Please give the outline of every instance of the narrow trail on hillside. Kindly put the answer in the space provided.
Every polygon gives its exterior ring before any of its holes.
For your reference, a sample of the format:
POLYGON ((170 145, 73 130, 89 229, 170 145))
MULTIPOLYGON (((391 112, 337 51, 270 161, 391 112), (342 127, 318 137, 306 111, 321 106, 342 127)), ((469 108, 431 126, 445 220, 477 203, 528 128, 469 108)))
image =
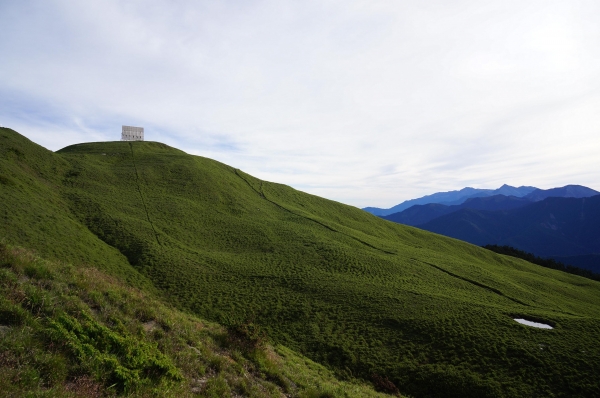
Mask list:
POLYGON ((238 169, 235 169, 235 174, 240 178, 255 192, 263 199, 283 210, 290 213, 294 215, 316 223, 329 230, 340 234, 350 238, 366 246, 384 253, 393 255, 397 254, 397 253, 384 250, 353 236, 335 229, 328 225, 319 221, 304 215, 299 214, 290 210, 285 207, 266 197, 262 188, 263 182, 260 182, 260 190, 256 190, 238 171, 238 169))
POLYGON ((514 302, 518 304, 530 307, 532 306, 519 300, 506 295, 498 289, 494 288, 473 280, 469 279, 453 273, 442 268, 436 265, 417 259, 411 258, 412 260, 426 264, 432 267, 453 277, 464 281, 474 285, 492 292, 514 302))
POLYGON ((162 245, 159 239, 158 234, 151 220, 147 206, 143 196, 139 180, 140 179, 136 163, 135 164, 135 159, 132 142, 129 143, 132 157, 132 161, 134 166, 136 177, 136 186, 139 194, 149 223, 154 233, 157 242, 161 247, 162 245))

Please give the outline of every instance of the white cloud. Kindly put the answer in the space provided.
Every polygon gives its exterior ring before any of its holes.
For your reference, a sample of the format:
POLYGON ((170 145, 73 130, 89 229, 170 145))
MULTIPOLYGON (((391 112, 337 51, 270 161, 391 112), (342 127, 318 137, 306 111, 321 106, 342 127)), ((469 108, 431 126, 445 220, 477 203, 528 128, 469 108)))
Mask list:
POLYGON ((77 142, 119 138, 120 124, 144 125, 148 139, 156 140, 239 167, 254 175, 357 206, 390 206, 415 196, 467 186, 496 187, 503 183, 552 187, 574 182, 600 189, 599 161, 600 93, 600 6, 594 1, 535 1, 443 2, 234 1, 212 2, 180 1, 46 1, 0 3, 0 55, 0 124, 8 125, 51 150, 77 142))

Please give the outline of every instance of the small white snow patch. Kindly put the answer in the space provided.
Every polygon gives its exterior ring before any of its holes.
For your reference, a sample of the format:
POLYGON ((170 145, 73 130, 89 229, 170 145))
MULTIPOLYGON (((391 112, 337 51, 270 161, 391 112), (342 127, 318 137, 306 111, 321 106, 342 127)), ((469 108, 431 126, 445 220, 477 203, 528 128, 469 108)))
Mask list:
POLYGON ((514 318, 515 321, 521 324, 533 327, 545 329, 553 329, 553 327, 547 324, 535 322, 520 318, 514 318))

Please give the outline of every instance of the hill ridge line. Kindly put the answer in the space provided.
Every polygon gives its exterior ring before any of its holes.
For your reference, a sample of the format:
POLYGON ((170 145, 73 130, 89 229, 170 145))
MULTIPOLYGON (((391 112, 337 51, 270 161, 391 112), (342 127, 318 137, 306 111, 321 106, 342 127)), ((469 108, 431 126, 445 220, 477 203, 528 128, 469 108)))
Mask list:
POLYGON ((386 251, 360 239, 353 236, 337 230, 330 226, 312 218, 296 213, 290 210, 270 199, 266 197, 262 188, 262 180, 260 184, 261 186, 260 191, 258 191, 242 176, 238 173, 239 169, 234 169, 236 175, 242 179, 247 185, 264 199, 278 207, 290 213, 318 224, 329 230, 333 232, 339 233, 350 238, 355 240, 360 243, 366 246, 384 253, 392 255, 396 255, 397 253, 386 251))
POLYGON ((453 273, 442 268, 436 265, 423 261, 412 258, 410 259, 419 262, 424 263, 439 270, 440 271, 445 273, 451 276, 464 281, 493 292, 501 296, 519 304, 524 306, 531 307, 531 305, 525 303, 517 299, 511 298, 513 297, 508 296, 499 290, 495 288, 486 285, 461 276, 453 273))
POLYGON ((139 179, 139 175, 136 163, 135 164, 135 159, 132 142, 129 143, 132 158, 132 162, 134 166, 136 177, 136 184, 147 218, 147 219, 154 233, 157 242, 162 248, 162 245, 159 239, 158 234, 153 224, 149 215, 148 209, 144 199, 140 185, 139 179))

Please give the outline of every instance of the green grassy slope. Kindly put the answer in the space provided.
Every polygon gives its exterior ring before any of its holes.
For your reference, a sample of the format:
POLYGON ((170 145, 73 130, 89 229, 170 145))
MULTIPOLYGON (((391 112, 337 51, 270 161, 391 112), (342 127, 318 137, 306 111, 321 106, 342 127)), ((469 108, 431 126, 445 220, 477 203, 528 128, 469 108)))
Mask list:
POLYGON ((152 283, 130 266, 125 256, 118 250, 106 244, 84 226, 71 211, 69 202, 62 193, 63 187, 72 185, 79 171, 76 166, 62 158, 9 129, 0 128, 0 219, 1 227, 0 238, 32 248, 51 258, 68 261, 96 264, 126 279, 134 285, 152 289, 152 283))
MULTIPOLYGON (((402 392, 419 396, 592 396, 600 394, 596 372, 600 367, 600 283, 536 266, 523 261, 495 254, 468 244, 383 220, 358 209, 297 191, 289 187, 262 181, 216 161, 190 155, 156 142, 111 142, 74 145, 54 154, 40 150, 31 157, 47 158, 59 165, 38 177, 57 203, 39 200, 39 210, 27 207, 28 197, 12 183, 0 185, 2 196, 14 197, 22 216, 4 210, 8 228, 0 229, 0 237, 53 254, 63 247, 71 256, 98 257, 101 249, 107 253, 104 269, 150 280, 173 304, 222 323, 238 323, 249 320, 262 325, 272 339, 331 366, 339 375, 378 380, 387 376, 402 392), (89 241, 80 247, 42 242, 53 233, 40 232, 32 223, 39 215, 54 212, 63 224, 70 220, 89 241), (512 314, 553 323, 554 330, 536 330, 518 324, 510 318, 512 314), (28 241, 12 231, 20 225, 32 237, 28 241), (119 262, 108 261, 108 253, 114 253, 119 262)), ((2 156, 0 174, 21 185, 34 172, 27 169, 29 159, 2 156)), ((3 129, 0 148, 6 148, 23 137, 3 129)))
POLYGON ((5 397, 73 397, 90 398, 120 395, 135 397, 229 397, 242 395, 252 397, 280 397, 284 394, 291 397, 384 397, 367 385, 337 381, 330 371, 282 346, 271 346, 256 334, 254 325, 238 325, 230 330, 181 312, 145 293, 93 267, 48 261, 20 248, 0 244, 0 396, 5 397))

